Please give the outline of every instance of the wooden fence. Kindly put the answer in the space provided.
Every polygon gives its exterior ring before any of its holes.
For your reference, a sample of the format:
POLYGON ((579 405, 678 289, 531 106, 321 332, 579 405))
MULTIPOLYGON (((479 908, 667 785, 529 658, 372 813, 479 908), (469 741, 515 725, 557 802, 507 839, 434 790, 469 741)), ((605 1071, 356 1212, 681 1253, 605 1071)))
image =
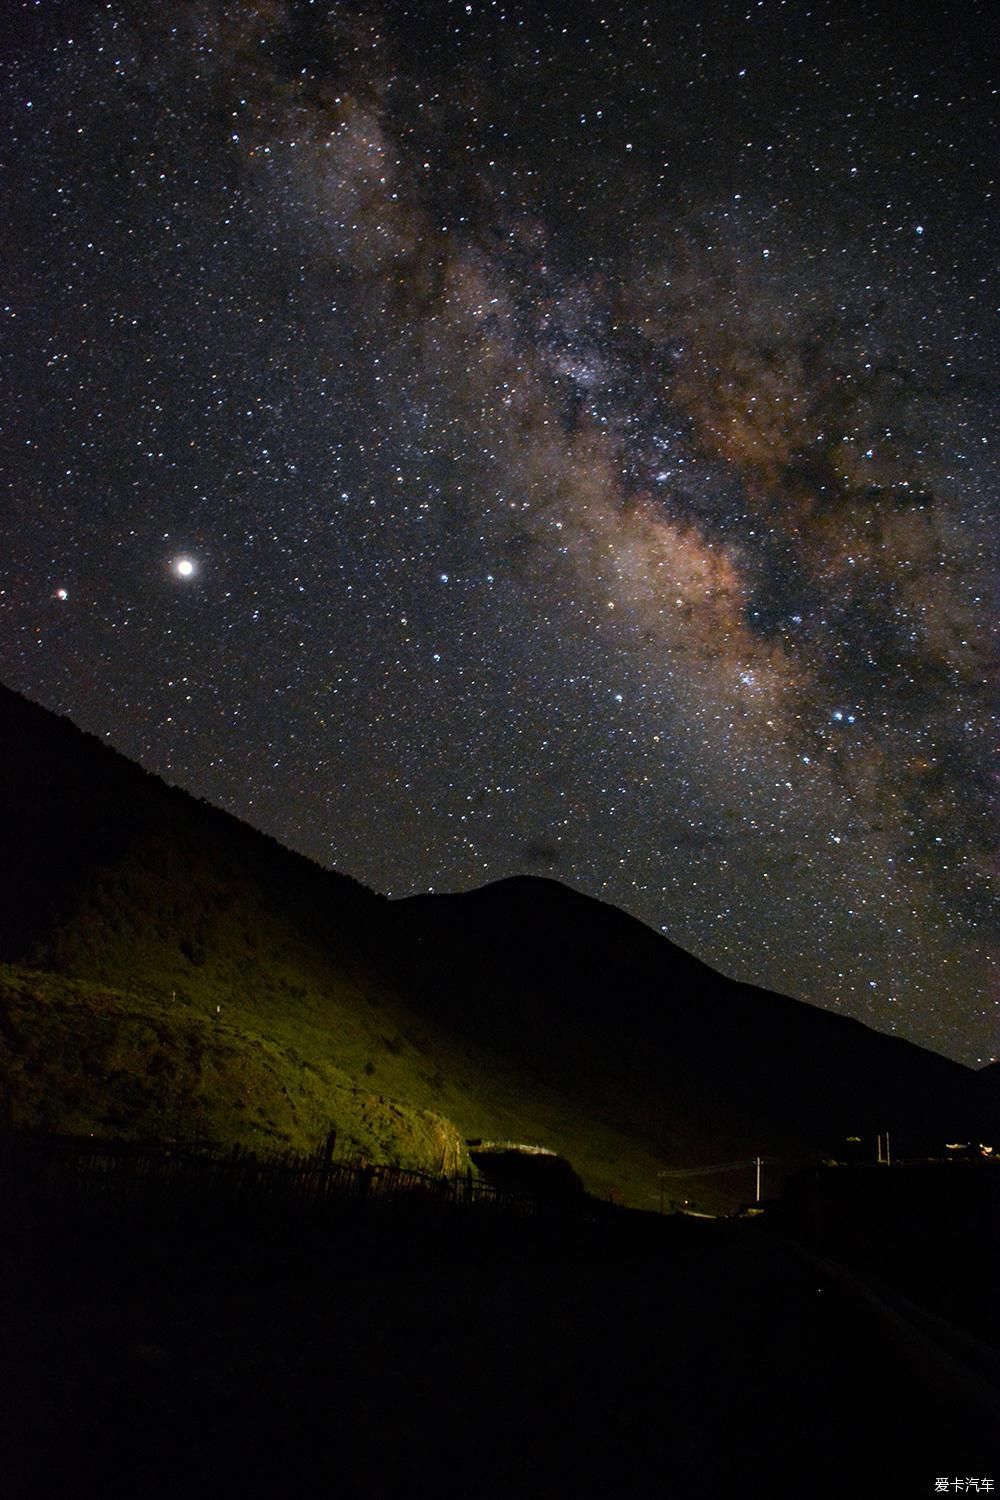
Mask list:
POLYGON ((319 1219, 349 1209, 413 1213, 470 1208, 522 1215, 536 1212, 532 1198, 499 1187, 471 1173, 443 1175, 336 1155, 332 1140, 311 1156, 288 1153, 262 1158, 240 1147, 224 1152, 169 1145, 52 1137, 6 1132, 0 1135, 0 1215, 9 1225, 43 1210, 68 1215, 111 1208, 140 1215, 250 1215, 278 1219, 319 1219))

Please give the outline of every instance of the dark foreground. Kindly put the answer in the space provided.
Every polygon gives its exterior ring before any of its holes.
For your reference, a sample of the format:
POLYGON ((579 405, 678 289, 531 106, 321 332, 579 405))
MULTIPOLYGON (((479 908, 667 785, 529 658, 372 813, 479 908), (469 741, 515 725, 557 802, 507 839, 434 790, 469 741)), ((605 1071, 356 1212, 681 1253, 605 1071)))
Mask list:
POLYGON ((871 1303, 750 1227, 620 1214, 589 1222, 500 1219, 470 1211, 433 1219, 358 1214, 324 1226, 177 1226, 47 1220, 8 1231, 0 1262, 0 1433, 5 1497, 256 1495, 644 1496, 735 1495, 749 1487, 777 1497, 933 1495, 938 1478, 1000 1477, 996 1418, 871 1303))

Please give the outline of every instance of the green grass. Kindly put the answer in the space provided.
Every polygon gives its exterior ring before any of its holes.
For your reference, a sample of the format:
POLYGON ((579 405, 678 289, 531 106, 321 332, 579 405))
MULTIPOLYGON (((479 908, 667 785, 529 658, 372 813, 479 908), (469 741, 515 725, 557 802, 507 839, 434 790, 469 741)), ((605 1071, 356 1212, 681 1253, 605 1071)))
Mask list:
POLYGON ((235 1013, 206 1015, 177 994, 126 993, 101 984, 4 966, 0 971, 0 1045, 7 1096, 15 1123, 62 1133, 183 1140, 201 1139, 263 1151, 287 1148, 310 1151, 336 1127, 341 1145, 373 1159, 429 1168, 458 1164, 462 1148, 454 1127, 437 1113, 387 1098, 371 1086, 362 1087, 302 1031, 306 1051, 290 1042, 291 1026, 282 1037, 266 1033, 235 1013))
POLYGON ((507 1138, 542 1144, 568 1158, 590 1191, 644 1208, 657 1205, 659 1160, 647 1139, 617 1126, 629 1116, 625 1079, 622 1110, 600 1116, 483 1047, 415 1012, 382 974, 355 926, 372 918, 371 894, 318 870, 189 800, 171 800, 169 823, 161 813, 162 787, 143 788, 154 814, 127 845, 88 865, 82 883, 21 958, 22 968, 0 967, 0 1071, 16 1121, 57 1131, 128 1137, 200 1138, 257 1149, 313 1150, 335 1129, 341 1147, 377 1160, 436 1170, 465 1169, 467 1137, 507 1138))
POLYGON ((642 1143, 609 1129, 541 1087, 529 1085, 490 1055, 408 1025, 409 1041, 389 1023, 392 1046, 385 1046, 385 1013, 380 1006, 374 1024, 306 990, 285 1011, 275 1006, 268 1022, 245 996, 228 994, 216 1013, 202 991, 195 1002, 188 991, 145 986, 127 991, 97 982, 0 965, 0 1068, 15 1123, 56 1132, 139 1139, 204 1140, 258 1150, 313 1150, 335 1128, 340 1147, 372 1159, 435 1170, 463 1170, 468 1164, 464 1138, 483 1135, 543 1143, 571 1160, 591 1191, 643 1207, 654 1206, 657 1162, 642 1143))

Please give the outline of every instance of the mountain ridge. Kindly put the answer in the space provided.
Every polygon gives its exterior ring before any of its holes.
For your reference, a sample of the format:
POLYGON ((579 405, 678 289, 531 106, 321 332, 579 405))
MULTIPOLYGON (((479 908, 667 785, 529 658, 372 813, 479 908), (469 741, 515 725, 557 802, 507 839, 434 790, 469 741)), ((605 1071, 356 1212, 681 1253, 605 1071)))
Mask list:
MULTIPOLYGON (((157 778, 65 720, 0 687, 1 814, 11 857, 0 868, 0 1075, 20 1123, 112 1133, 204 1134, 261 1148, 311 1148, 331 1130, 365 1155, 436 1169, 466 1167, 465 1137, 519 1138, 551 1146, 574 1162, 589 1188, 650 1207, 658 1174, 765 1151, 792 1166, 836 1147, 838 1135, 896 1128, 915 1142, 979 1128, 985 1106, 969 1069, 846 1017, 727 979, 629 914, 541 876, 515 876, 468 893, 389 900, 157 778)), ((746 1196, 745 1179, 700 1184, 711 1203, 746 1196)))

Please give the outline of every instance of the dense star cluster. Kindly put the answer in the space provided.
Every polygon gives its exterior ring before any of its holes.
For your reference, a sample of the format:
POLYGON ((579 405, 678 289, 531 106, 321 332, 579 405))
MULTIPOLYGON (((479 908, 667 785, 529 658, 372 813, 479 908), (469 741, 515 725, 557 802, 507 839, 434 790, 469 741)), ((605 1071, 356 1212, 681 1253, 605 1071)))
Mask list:
POLYGON ((997 1051, 990 742, 995 738, 995 346, 988 5, 969 0, 900 30, 896 5, 795 0, 597 5, 190 0, 167 6, 22 1, 4 44, 3 546, 0 555, 0 675, 150 767, 320 860, 394 895, 467 887, 519 871, 548 874, 624 907, 728 973, 803 997, 975 1063, 997 1051))

